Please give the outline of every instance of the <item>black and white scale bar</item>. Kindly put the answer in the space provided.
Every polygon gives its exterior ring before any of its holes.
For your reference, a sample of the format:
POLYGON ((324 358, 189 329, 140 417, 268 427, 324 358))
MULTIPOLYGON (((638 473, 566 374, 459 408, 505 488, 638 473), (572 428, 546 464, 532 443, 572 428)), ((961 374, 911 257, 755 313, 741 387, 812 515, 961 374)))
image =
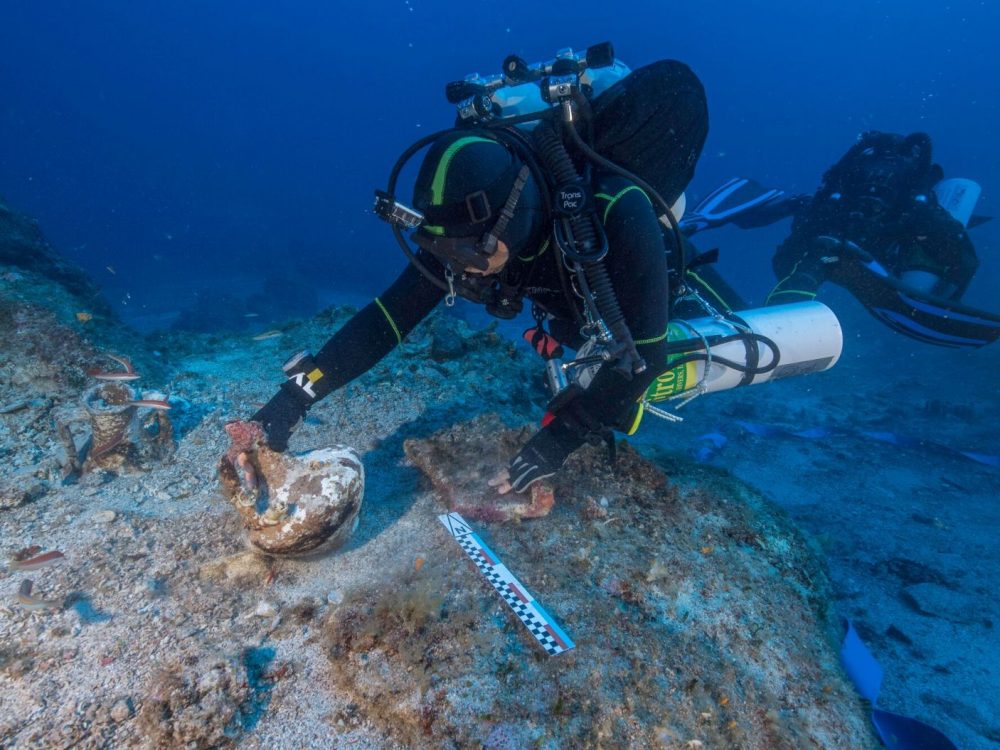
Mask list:
POLYGON ((550 656, 575 648, 575 644, 491 550, 457 512, 438 516, 440 520, 492 585, 550 656))

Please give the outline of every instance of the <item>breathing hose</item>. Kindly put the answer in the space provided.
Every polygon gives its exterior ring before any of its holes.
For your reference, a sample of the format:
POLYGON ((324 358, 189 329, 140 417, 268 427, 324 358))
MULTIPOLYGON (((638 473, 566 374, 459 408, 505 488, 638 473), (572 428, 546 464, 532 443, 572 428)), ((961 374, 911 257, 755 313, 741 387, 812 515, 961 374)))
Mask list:
MULTIPOLYGON (((584 287, 590 290, 597 315, 606 325, 619 349, 614 353, 617 360, 616 369, 628 378, 646 369, 646 363, 638 352, 617 300, 608 272, 603 261, 607 251, 606 238, 598 236, 599 228, 593 218, 592 207, 586 204, 573 213, 563 212, 562 216, 556 219, 554 235, 562 251, 573 264, 584 287)), ((533 132, 540 158, 553 176, 558 190, 567 187, 582 187, 583 183, 561 139, 549 122, 540 122, 533 132)), ((564 126, 572 129, 572 123, 564 126)))

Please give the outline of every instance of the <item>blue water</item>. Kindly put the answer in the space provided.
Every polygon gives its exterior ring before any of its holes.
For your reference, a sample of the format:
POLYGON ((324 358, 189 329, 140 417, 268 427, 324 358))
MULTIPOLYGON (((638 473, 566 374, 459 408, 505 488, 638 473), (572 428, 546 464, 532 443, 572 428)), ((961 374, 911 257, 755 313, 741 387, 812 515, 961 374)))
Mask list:
MULTIPOLYGON (((558 48, 612 40, 619 57, 634 67, 665 57, 684 60, 700 75, 708 91, 712 128, 690 192, 695 198, 731 175, 746 175, 793 192, 813 192, 822 173, 863 130, 927 131, 947 175, 971 177, 984 187, 977 213, 1000 213, 1000 108, 999 3, 988 0, 804 2, 800 0, 600 3, 468 2, 400 0, 353 3, 299 2, 283 7, 257 0, 88 2, 5 3, 0 18, 0 193, 9 205, 37 218, 52 244, 91 273, 122 318, 145 328, 168 324, 201 300, 267 305, 275 315, 309 313, 331 299, 365 299, 381 291, 406 263, 384 225, 370 213, 373 189, 383 186, 397 154, 418 137, 451 123, 454 109, 443 99, 443 84, 471 72, 494 73, 509 52, 534 60, 550 58, 558 48)), ((849 336, 891 341, 885 366, 904 376, 913 362, 960 374, 998 361, 992 352, 954 353, 903 342, 880 328, 844 295, 834 291, 849 336)), ((722 230, 710 239, 723 248, 720 268, 750 301, 760 303, 773 282, 769 256, 788 224, 750 233, 722 230)), ((995 309, 1000 298, 1000 220, 972 231, 982 265, 964 300, 972 305, 995 309)), ((847 389, 849 381, 826 379, 824 388, 847 389)), ((995 444, 964 447, 999 453, 995 444)))
MULTIPOLYGON (((369 214, 372 190, 383 184, 397 153, 418 136, 451 122, 452 110, 442 97, 442 85, 469 72, 495 72, 504 56, 515 51, 530 60, 548 59, 557 48, 613 40, 620 57, 634 67, 665 56, 687 61, 704 80, 711 104, 711 133, 691 192, 696 194, 737 173, 795 190, 812 191, 821 174, 862 130, 929 131, 948 174, 973 176, 985 186, 980 211, 997 213, 993 187, 1000 172, 1000 106, 995 95, 1000 63, 993 51, 1000 6, 985 1, 804 3, 788 0, 760 4, 632 2, 625 13, 618 4, 446 2, 297 3, 281 10, 263 2, 64 2, 6 4, 0 29, 0 191, 11 205, 38 217, 52 243, 90 270, 125 317, 181 309, 198 290, 217 289, 219 280, 242 299, 261 290, 261 275, 280 273, 319 290, 375 294, 404 263, 381 223, 369 214)), ((767 259, 784 226, 724 244, 724 268, 737 267, 742 291, 755 298, 771 283, 767 259)), ((996 266, 989 263, 1000 223, 977 230, 976 243, 987 261, 966 300, 973 304, 993 299, 1000 288, 996 266)))

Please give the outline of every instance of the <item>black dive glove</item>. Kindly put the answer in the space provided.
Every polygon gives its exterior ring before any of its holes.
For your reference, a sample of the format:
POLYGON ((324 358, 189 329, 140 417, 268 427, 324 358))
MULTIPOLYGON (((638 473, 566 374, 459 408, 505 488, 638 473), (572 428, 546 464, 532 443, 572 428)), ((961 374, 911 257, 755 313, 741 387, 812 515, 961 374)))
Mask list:
POLYGON ((317 367, 311 355, 306 350, 296 354, 283 364, 283 370, 288 378, 277 394, 250 419, 261 423, 266 434, 268 446, 273 450, 282 452, 287 449, 290 436, 303 420, 310 406, 323 395, 326 383, 323 372, 317 367))
POLYGON ((557 417, 547 426, 534 435, 511 462, 508 469, 511 488, 521 494, 537 481, 554 475, 571 453, 586 441, 557 417))
POLYGON ((269 400, 251 419, 262 424, 267 440, 268 447, 275 451, 284 452, 288 447, 288 439, 304 418, 309 406, 283 385, 276 395, 269 400))

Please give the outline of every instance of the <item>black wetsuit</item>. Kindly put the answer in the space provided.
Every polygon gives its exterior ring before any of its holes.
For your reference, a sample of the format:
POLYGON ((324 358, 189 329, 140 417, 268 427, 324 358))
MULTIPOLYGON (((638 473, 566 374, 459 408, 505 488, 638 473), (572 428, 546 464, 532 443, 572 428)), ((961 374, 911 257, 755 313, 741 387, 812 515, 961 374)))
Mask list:
POLYGON ((788 203, 795 211, 791 234, 777 249, 772 265, 779 281, 769 297, 769 303, 789 302, 814 297, 819 286, 827 280, 842 285, 869 306, 881 296, 895 296, 895 288, 880 284, 876 275, 857 274, 858 263, 877 262, 892 279, 900 280, 907 272, 922 272, 938 279, 933 290, 925 290, 939 298, 957 302, 962 297, 979 263, 975 251, 964 227, 939 205, 933 188, 944 176, 943 168, 932 162, 932 142, 926 133, 913 133, 908 136, 869 130, 824 174, 823 183, 811 200, 794 199, 788 203), (857 257, 845 259, 837 247, 837 242, 857 257))
MULTIPOLYGON (((590 422, 589 427, 606 426, 624 430, 635 403, 666 364, 666 338, 669 305, 668 252, 657 216, 650 199, 638 187, 614 175, 594 180, 597 208, 608 238, 609 252, 605 261, 620 307, 638 350, 648 365, 646 371, 627 379, 608 366, 603 366, 588 389, 573 402, 574 422, 590 422)), ((314 360, 325 376, 317 385, 318 398, 333 391, 367 371, 393 348, 444 299, 445 293, 412 266, 408 266, 388 289, 346 323, 320 350, 314 360)), ((579 328, 579 301, 564 289, 558 253, 546 237, 539 248, 511 260, 503 272, 510 281, 521 280, 523 295, 555 318, 553 331, 576 332, 579 328)), ((443 277, 442 265, 422 251, 419 260, 443 277)), ((581 444, 585 436, 576 423, 573 428, 581 444)))
MULTIPOLYGON (((591 162, 571 144, 567 151, 578 174, 586 176, 595 198, 594 208, 607 236, 609 250, 603 261, 619 306, 638 353, 648 365, 643 372, 626 377, 610 362, 601 367, 585 391, 573 385, 549 406, 553 416, 511 462, 511 486, 518 492, 555 471, 569 454, 595 433, 607 437, 609 428, 631 431, 638 413, 636 403, 656 376, 666 369, 672 242, 667 243, 652 202, 640 188, 617 175, 591 170, 591 162)), ((709 129, 705 91, 693 71, 677 61, 659 61, 627 75, 592 103, 593 147, 607 158, 644 176, 669 206, 677 200, 689 182, 709 129)), ((309 371, 290 372, 280 391, 253 418, 264 426, 270 447, 281 451, 308 406, 367 371, 398 344, 446 296, 442 289, 410 265, 385 292, 346 323, 308 364, 309 371)), ((514 255, 498 276, 505 294, 512 288, 550 315, 552 333, 571 345, 579 343, 583 304, 573 289, 561 255, 550 239, 551 219, 542 215, 515 244, 514 255)), ((540 123, 532 138, 541 161, 561 159, 540 123)), ((429 210, 445 205, 433 189, 415 191, 415 206, 429 210)), ((426 268, 443 279, 445 269, 429 249, 418 256, 426 268)), ((477 284, 465 282, 457 270, 456 289, 467 292, 477 284)), ((483 193, 486 187, 466 184, 463 177, 454 184, 483 193)), ((433 187, 442 161, 437 161, 429 178, 433 187)), ((449 161, 469 152, 459 150, 447 153, 449 161)), ((447 223, 442 216, 432 224, 440 230, 447 223)), ((519 205, 517 211, 537 210, 529 205, 519 205)), ((461 209, 453 221, 466 218, 461 209)), ((439 144, 450 149, 454 142, 439 144)), ((526 187, 522 201, 531 193, 526 187)))
POLYGON ((930 197, 927 202, 913 203, 905 210, 890 216, 871 218, 817 195, 809 207, 795 218, 791 233, 778 248, 772 262, 774 272, 779 280, 768 299, 769 305, 813 298, 821 285, 828 280, 846 287, 850 290, 856 276, 843 274, 845 258, 817 239, 824 236, 853 243, 873 256, 889 273, 898 278, 906 271, 918 270, 932 273, 949 286, 949 299, 958 300, 965 291, 979 264, 975 250, 964 227, 930 197))

